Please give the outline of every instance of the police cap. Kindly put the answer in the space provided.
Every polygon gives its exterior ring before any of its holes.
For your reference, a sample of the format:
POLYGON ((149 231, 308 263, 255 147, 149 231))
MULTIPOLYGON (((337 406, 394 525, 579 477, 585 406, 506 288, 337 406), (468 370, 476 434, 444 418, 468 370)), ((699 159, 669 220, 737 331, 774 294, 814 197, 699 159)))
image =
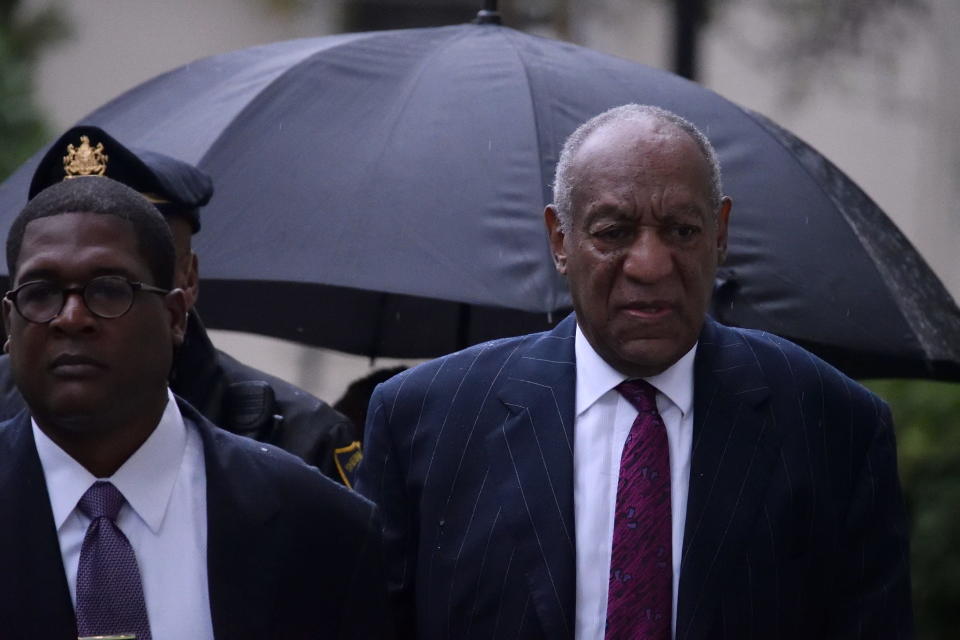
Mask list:
POLYGON ((71 128, 52 145, 39 163, 31 182, 28 198, 32 198, 48 186, 72 177, 96 175, 109 177, 140 192, 166 216, 179 216, 188 220, 194 234, 200 229, 199 209, 208 202, 213 192, 213 183, 208 175, 190 164, 156 152, 125 147, 99 127, 82 125, 71 128))

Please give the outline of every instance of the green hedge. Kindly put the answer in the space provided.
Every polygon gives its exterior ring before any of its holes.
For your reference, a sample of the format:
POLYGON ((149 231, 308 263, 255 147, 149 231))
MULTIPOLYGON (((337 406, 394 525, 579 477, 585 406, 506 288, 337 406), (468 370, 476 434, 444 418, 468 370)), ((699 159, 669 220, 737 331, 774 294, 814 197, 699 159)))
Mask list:
POLYGON ((911 524, 911 551, 914 607, 917 624, 917 637, 924 640, 960 637, 960 507, 960 384, 899 380, 867 381, 869 387, 889 402, 893 412, 897 431, 900 474, 911 524))

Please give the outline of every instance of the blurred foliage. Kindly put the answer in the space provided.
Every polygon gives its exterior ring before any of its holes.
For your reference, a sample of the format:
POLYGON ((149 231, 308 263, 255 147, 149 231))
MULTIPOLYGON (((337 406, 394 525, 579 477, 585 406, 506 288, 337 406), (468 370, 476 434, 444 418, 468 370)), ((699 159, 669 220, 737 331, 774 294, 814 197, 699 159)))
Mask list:
MULTIPOLYGON (((907 21, 927 14, 932 0, 646 0, 674 7, 682 5, 694 6, 693 13, 699 15, 700 26, 720 18, 724 11, 737 4, 761 7, 777 18, 782 28, 778 38, 774 39, 775 48, 767 51, 768 55, 783 61, 797 63, 807 60, 821 60, 838 55, 861 55, 868 51, 872 54, 878 53, 872 45, 877 44, 896 50, 889 38, 899 40, 906 36, 907 21), (875 42, 873 36, 877 30, 884 30, 885 42, 875 42)), ((612 7, 633 2, 633 0, 587 0, 594 4, 612 7)), ((553 0, 558 7, 576 0, 553 0)))
POLYGON ((867 382, 869 387, 890 403, 893 412, 897 431, 900 473, 911 523, 911 550, 914 606, 917 625, 917 637, 922 640, 936 640, 955 637, 960 626, 960 539, 960 384, 907 380, 867 382))
MULTIPOLYGON (((524 30, 550 29, 561 39, 576 39, 571 24, 581 14, 605 15, 615 24, 618 15, 643 13, 645 5, 659 4, 670 9, 674 20, 687 20, 692 30, 683 41, 692 51, 695 78, 703 30, 709 24, 721 24, 725 30, 725 37, 733 37, 751 63, 785 75, 788 79, 787 98, 799 100, 814 93, 819 81, 837 82, 837 61, 845 59, 867 60, 887 71, 898 69, 903 45, 918 32, 917 24, 928 17, 933 2, 954 2, 958 0, 642 0, 499 0, 505 24, 524 30), (774 33, 774 37, 757 39, 740 24, 724 23, 723 17, 736 5, 754 7, 767 18, 767 25, 761 33, 774 33)), ((344 1, 386 2, 414 7, 423 0, 346 0, 344 1)), ((674 40, 685 31, 674 22, 674 40)))
MULTIPOLYGON (((845 60, 869 65, 890 76, 906 70, 903 66, 903 48, 925 30, 924 21, 929 20, 931 0, 749 0, 762 2, 775 20, 776 36, 769 42, 760 46, 753 59, 758 63, 772 66, 772 71, 783 70, 790 80, 783 99, 799 101, 816 94, 819 85, 825 82, 843 88, 851 81, 837 70, 845 60)), ((716 4, 746 0, 712 0, 716 4)), ((894 102, 893 96, 883 96, 886 103, 894 102)))
POLYGON ((39 109, 35 102, 33 78, 38 57, 45 47, 66 37, 69 32, 67 24, 60 11, 55 5, 48 5, 27 14, 20 0, 0 0, 0 139, 3 143, 0 153, 0 180, 4 179, 47 140, 48 132, 39 109))
MULTIPOLYGON (((888 29, 886 36, 905 37, 904 18, 914 18, 927 14, 931 0, 655 0, 669 5, 696 4, 701 6, 701 18, 704 23, 720 17, 721 12, 736 4, 750 4, 763 7, 778 17, 783 29, 776 43, 777 50, 769 52, 776 57, 796 62, 798 58, 821 60, 838 54, 858 56, 864 54, 872 42, 871 34, 878 28, 888 29)), ((893 44, 887 40, 886 46, 893 44)))

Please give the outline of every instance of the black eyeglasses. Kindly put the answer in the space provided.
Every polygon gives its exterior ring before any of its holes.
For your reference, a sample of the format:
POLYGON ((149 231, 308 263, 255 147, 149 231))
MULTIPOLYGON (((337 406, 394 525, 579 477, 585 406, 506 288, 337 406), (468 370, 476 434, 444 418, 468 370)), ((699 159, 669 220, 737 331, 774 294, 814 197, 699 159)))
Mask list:
POLYGON ((4 297, 12 302, 19 314, 28 321, 39 324, 49 323, 61 313, 65 305, 68 294, 79 293, 89 311, 95 316, 106 319, 114 319, 125 315, 133 305, 135 293, 141 291, 166 295, 170 291, 139 282, 132 282, 122 276, 98 276, 79 287, 63 287, 50 281, 40 280, 27 282, 6 293, 4 297))

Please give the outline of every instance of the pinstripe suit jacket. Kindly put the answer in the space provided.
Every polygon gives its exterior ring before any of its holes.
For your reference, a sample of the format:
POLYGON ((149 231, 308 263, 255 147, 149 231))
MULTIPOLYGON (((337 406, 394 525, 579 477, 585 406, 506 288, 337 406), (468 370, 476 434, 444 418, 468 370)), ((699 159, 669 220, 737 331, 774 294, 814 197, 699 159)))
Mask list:
MULTIPOLYGON (((892 638, 912 635, 905 519, 896 472, 894 437, 888 406, 869 392, 801 348, 767 333, 727 328, 706 319, 695 362, 694 439, 678 604, 677 638, 892 638)), ((592 543, 575 539, 573 499, 574 345, 575 320, 571 315, 550 332, 486 343, 413 368, 378 387, 371 401, 359 490, 381 505, 390 584, 402 636, 426 639, 573 639, 575 612, 575 545, 592 543)))

